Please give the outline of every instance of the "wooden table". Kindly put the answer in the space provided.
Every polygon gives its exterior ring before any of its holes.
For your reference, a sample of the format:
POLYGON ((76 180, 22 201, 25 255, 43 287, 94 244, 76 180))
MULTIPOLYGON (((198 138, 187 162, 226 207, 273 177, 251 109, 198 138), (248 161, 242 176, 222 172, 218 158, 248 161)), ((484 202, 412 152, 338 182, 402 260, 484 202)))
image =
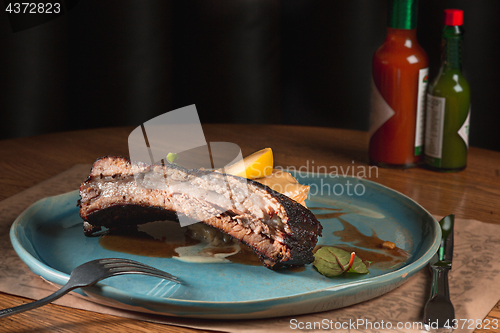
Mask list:
MULTIPOLYGON (((414 199, 433 214, 442 215, 453 213, 459 218, 471 218, 490 223, 500 223, 500 153, 471 147, 467 169, 458 173, 438 173, 419 168, 403 170, 383 169, 373 170, 370 179, 390 187, 414 199)), ((339 170, 368 165, 367 150, 368 134, 364 132, 339 129, 274 125, 209 125, 202 126, 208 142, 223 141, 237 143, 242 149, 243 156, 263 148, 272 147, 276 165, 309 168, 310 171, 324 171, 317 167, 326 167, 339 170)), ((128 155, 127 138, 133 128, 110 128, 48 134, 40 136, 0 141, 0 200, 7 198, 44 180, 61 173, 75 164, 91 163, 98 157, 105 155, 128 155)), ((126 319, 53 305, 48 305, 30 312, 6 318, 0 322, 0 331, 17 332, 31 330, 39 332, 79 331, 83 326, 87 332, 135 332, 139 331, 172 332, 197 332, 195 330, 126 319)), ((15 306, 30 300, 20 297, 0 293, 0 308, 15 306)), ((500 317, 500 301, 488 315, 491 319, 500 317)))

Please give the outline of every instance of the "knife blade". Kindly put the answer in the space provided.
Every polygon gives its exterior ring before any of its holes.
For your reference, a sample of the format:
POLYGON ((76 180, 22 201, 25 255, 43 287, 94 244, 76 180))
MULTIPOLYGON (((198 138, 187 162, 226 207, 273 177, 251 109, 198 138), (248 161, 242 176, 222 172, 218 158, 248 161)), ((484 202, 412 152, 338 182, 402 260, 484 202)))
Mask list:
POLYGON ((454 242, 454 214, 443 217, 439 222, 442 232, 442 236, 440 246, 437 252, 429 262, 429 266, 432 272, 432 283, 430 296, 428 301, 425 306, 424 315, 424 323, 427 329, 451 328, 454 324, 455 314, 454 308, 449 296, 449 291, 448 274, 452 267, 452 263, 454 242))

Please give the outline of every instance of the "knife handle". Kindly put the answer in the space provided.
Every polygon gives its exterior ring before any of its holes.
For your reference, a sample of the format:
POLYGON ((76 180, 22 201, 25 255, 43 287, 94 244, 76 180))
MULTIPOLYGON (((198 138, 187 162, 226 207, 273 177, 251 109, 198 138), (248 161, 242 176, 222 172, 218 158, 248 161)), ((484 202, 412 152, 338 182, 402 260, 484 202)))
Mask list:
POLYGON ((447 267, 431 266, 432 274, 431 298, 439 296, 444 297, 446 300, 450 300, 449 291, 448 274, 451 268, 447 267))

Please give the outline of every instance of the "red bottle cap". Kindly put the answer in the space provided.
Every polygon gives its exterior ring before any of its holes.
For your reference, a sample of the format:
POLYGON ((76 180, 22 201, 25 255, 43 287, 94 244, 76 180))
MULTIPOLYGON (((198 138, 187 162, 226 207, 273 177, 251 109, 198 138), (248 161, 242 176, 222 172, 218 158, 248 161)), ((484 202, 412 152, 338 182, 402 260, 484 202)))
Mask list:
POLYGON ((461 26, 463 23, 463 10, 457 9, 445 9, 444 12, 444 24, 450 26, 461 26))

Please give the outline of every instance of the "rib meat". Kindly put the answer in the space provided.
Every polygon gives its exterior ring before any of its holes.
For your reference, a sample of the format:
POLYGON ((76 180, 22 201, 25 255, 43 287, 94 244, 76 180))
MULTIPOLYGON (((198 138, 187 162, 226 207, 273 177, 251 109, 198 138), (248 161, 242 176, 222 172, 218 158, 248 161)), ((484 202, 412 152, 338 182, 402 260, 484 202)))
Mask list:
POLYGON ((125 227, 158 220, 174 219, 178 213, 216 228, 250 246, 258 255, 261 261, 269 268, 279 268, 285 265, 301 265, 311 263, 314 259, 312 251, 322 230, 321 224, 309 210, 300 204, 260 183, 234 176, 205 170, 185 169, 175 164, 159 165, 151 165, 140 162, 133 162, 126 158, 107 156, 99 159, 95 162, 87 179, 80 187, 80 215, 84 221, 84 233, 90 235, 102 226, 109 228, 125 227))

